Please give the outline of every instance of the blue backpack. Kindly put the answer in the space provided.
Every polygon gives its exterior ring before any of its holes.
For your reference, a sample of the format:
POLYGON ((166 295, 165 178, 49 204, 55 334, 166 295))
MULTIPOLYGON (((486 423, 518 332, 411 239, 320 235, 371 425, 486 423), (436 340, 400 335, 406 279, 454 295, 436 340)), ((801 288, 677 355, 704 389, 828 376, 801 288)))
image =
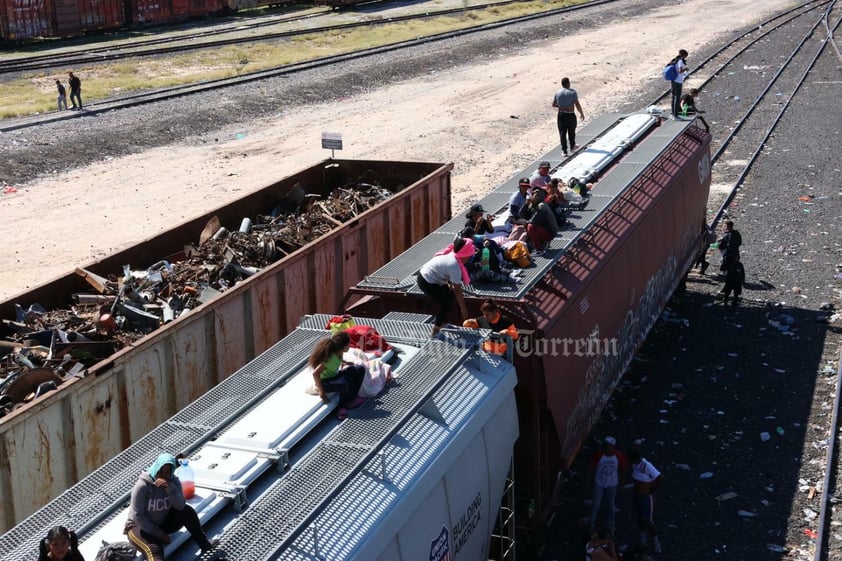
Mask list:
POLYGON ((668 81, 673 81, 677 78, 678 74, 677 68, 677 64, 674 60, 664 67, 662 74, 664 79, 668 81))

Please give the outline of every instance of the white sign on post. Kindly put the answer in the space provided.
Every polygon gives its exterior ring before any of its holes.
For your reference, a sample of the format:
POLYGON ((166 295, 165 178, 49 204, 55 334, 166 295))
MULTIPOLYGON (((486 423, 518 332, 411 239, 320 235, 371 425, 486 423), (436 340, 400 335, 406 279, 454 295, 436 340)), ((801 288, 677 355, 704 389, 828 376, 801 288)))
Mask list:
POLYGON ((342 134, 340 133, 322 132, 321 139, 322 149, 338 150, 342 150, 343 147, 342 142, 342 134))

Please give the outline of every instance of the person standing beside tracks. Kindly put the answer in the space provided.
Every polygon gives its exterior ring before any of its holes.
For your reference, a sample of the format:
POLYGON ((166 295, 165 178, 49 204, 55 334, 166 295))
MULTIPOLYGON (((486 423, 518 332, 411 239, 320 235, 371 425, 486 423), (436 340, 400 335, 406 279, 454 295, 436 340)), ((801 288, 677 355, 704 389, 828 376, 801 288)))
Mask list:
POLYGON ((725 273, 727 261, 729 257, 736 257, 739 261, 740 255, 740 248, 742 244, 741 234, 734 227, 734 222, 729 219, 725 221, 725 231, 716 243, 722 257, 722 262, 720 266, 720 271, 725 273))
POLYGON ((669 64, 674 65, 676 72, 676 76, 671 82, 671 95, 672 93, 671 106, 672 115, 675 119, 680 115, 681 109, 681 103, 683 83, 689 71, 685 61, 688 55, 687 50, 681 49, 676 57, 671 60, 669 64))
POLYGON ((72 105, 71 109, 82 109, 81 90, 81 80, 71 71, 69 73, 70 99, 72 105))
POLYGON ((61 80, 56 80, 57 94, 57 105, 59 111, 63 110, 67 110, 67 98, 65 86, 59 81, 61 80))
POLYGON ((173 474, 176 467, 176 457, 168 453, 161 453, 148 469, 141 473, 131 492, 129 512, 124 531, 128 539, 142 554, 144 561, 164 561, 164 547, 171 542, 170 534, 185 527, 204 553, 215 547, 216 541, 209 540, 203 530, 196 511, 186 502, 180 480, 173 474))
POLYGON ((575 142, 575 136, 577 124, 576 115, 574 111, 578 110, 580 119, 584 121, 584 115, 578 97, 576 90, 571 88, 569 78, 565 77, 561 80, 562 88, 556 92, 553 99, 552 106, 558 109, 557 122, 563 156, 568 156, 568 139, 569 143, 570 151, 574 151, 578 148, 575 142))
POLYGON ((617 489, 622 481, 626 468, 626 460, 624 455, 615 448, 616 440, 610 436, 606 436, 603 440, 603 448, 593 456, 588 472, 588 482, 593 481, 593 503, 589 523, 590 531, 606 530, 613 536, 615 532, 615 508, 617 489), (597 526, 600 511, 604 511, 605 524, 597 526))
POLYGON ((651 539, 651 548, 653 553, 660 554, 662 550, 654 520, 654 509, 655 505, 654 494, 663 482, 663 477, 660 472, 653 464, 641 456, 640 452, 633 447, 628 453, 634 487, 633 496, 633 505, 640 535, 639 540, 641 544, 649 544, 651 539))

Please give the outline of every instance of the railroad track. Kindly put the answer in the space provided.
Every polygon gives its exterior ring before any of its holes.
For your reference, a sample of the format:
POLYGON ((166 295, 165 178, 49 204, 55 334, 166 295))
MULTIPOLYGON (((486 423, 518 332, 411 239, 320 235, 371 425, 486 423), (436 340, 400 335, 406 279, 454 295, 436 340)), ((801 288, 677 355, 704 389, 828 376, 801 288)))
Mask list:
MULTIPOLYGON (((792 282, 801 282, 798 268, 812 267, 799 257, 776 268, 770 265, 756 278, 782 284, 750 291, 774 290, 773 294, 746 301, 733 313, 712 301, 720 283, 708 277, 692 277, 697 288, 665 314, 643 348, 643 354, 594 432, 628 439, 644 436, 643 448, 668 472, 659 522, 669 557, 688 559, 842 559, 838 530, 842 523, 842 468, 839 457, 839 411, 842 406, 842 368, 838 351, 838 330, 815 324, 817 312, 797 298, 792 282), (794 337, 781 336, 769 325, 784 312, 799 319, 794 337), (769 270, 781 271, 774 277, 766 277, 769 270)), ((819 80, 816 62, 830 50, 842 61, 835 35, 842 21, 842 3, 835 0, 804 3, 751 29, 700 62, 690 56, 691 75, 686 84, 703 89, 697 104, 717 119, 711 122, 713 166, 709 213, 714 222, 740 211, 740 223, 757 232, 765 229, 749 206, 776 205, 778 196, 797 197, 813 191, 760 184, 791 173, 770 171, 771 156, 763 157, 767 146, 781 155, 783 138, 798 138, 798 128, 785 134, 781 127, 798 123, 797 119, 786 120, 787 112, 804 114, 810 102, 802 87, 819 80), (743 188, 751 187, 751 201, 743 197, 743 188), (775 144, 769 143, 778 132, 782 138, 775 144)), ((775 251, 763 247, 764 238, 750 237, 749 262, 778 260, 775 251)), ((780 230, 814 228, 808 214, 802 214, 780 230)), ((631 515, 625 521, 626 541, 637 539, 631 515)), ((763 234, 777 243, 782 237, 773 222, 763 234)), ((800 207, 781 201, 781 208, 809 212, 809 206, 800 207)), ((670 100, 665 91, 652 104, 670 100)), ((708 256, 714 269, 720 259, 708 256)), ((570 489, 577 500, 582 491, 570 489)), ((578 548, 569 541, 566 549, 578 548)))
MULTIPOLYGON (((102 101, 86 102, 84 112, 63 111, 7 120, 0 124, 0 132, 19 130, 88 115, 123 109, 198 93, 219 90, 250 82, 283 76, 358 59, 377 54, 404 49, 433 42, 505 27, 539 19, 621 1, 622 0, 594 0, 582 4, 509 19, 493 23, 479 25, 455 31, 445 32, 419 38, 356 51, 344 54, 318 58, 305 62, 279 66, 273 68, 239 75, 235 77, 204 81, 199 83, 141 92, 102 101)), ((499 5, 504 2, 497 2, 483 6, 499 5)), ((420 17, 414 15, 405 17, 408 19, 420 17)), ((305 33, 314 33, 312 28, 305 33)), ((515 0, 504 0, 508 3, 515 0)))
MULTIPOLYGON (((805 3, 772 17, 731 41, 696 65, 690 64, 692 71, 686 82, 702 90, 709 85, 721 88, 738 73, 747 72, 754 75, 750 85, 740 81, 740 94, 715 100, 701 96, 698 104, 700 108, 716 106, 717 124, 713 125, 712 156, 713 169, 709 209, 713 209, 711 221, 713 227, 727 213, 728 207, 736 198, 753 165, 821 53, 831 44, 838 50, 827 17, 838 0, 819 0, 805 3), (772 64, 759 65, 753 47, 767 42, 772 47, 764 46, 764 53, 774 52, 775 56, 765 55, 772 64), (770 77, 766 76, 767 71, 772 72, 778 59, 784 61, 770 77)), ((669 99, 671 94, 668 90, 654 100, 653 105, 669 99)))
MULTIPOLYGON (((521 0, 500 0, 481 4, 393 16, 375 19, 362 19, 346 23, 330 23, 315 26, 305 25, 318 18, 327 22, 336 21, 336 13, 329 9, 313 13, 261 20, 248 23, 238 22, 230 26, 189 34, 136 41, 122 45, 112 45, 60 53, 0 61, 0 74, 18 73, 23 71, 58 68, 71 64, 75 66, 168 54, 174 54, 201 49, 208 49, 273 40, 289 39, 306 35, 319 35, 364 28, 472 12, 515 3, 521 0), (268 30, 243 37, 244 32, 259 30, 282 25, 293 26, 293 28, 274 31, 268 30), (225 38, 213 38, 233 34, 238 36, 225 38)), ((544 17, 595 5, 612 2, 618 0, 595 0, 581 5, 547 11, 533 17, 544 17)), ((510 22, 516 23, 524 18, 518 18, 510 22)))

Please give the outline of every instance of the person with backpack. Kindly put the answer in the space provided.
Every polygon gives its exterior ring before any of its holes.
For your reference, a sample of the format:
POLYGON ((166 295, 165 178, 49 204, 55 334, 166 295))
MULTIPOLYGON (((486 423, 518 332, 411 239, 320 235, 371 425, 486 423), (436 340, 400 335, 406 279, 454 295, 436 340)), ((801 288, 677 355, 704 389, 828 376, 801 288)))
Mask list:
POLYGON ((180 481, 174 473, 176 466, 176 457, 168 453, 161 453, 149 468, 141 473, 131 492, 129 512, 124 531, 128 539, 142 554, 144 561, 164 561, 164 547, 171 542, 170 534, 185 527, 204 553, 215 547, 217 542, 209 540, 203 531, 197 512, 186 502, 180 481))
POLYGON ((86 561, 78 549, 78 538, 75 532, 71 532, 65 526, 55 526, 49 530, 48 534, 39 544, 39 554, 38 561, 86 561))
POLYGON ((663 77, 667 80, 671 82, 671 90, 672 96, 671 105, 671 109, 673 117, 678 117, 680 113, 681 109, 680 105, 682 94, 683 83, 690 69, 686 66, 686 59, 689 53, 685 50, 681 49, 676 57, 673 58, 665 67, 663 71, 663 77))

